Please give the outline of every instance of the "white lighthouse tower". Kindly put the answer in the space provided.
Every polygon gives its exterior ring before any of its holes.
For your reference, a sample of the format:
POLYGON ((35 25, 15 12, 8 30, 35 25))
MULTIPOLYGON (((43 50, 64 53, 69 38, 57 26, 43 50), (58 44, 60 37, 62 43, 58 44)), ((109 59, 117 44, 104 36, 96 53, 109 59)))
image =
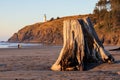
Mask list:
POLYGON ((46 14, 44 14, 44 22, 46 22, 47 21, 46 16, 46 14))

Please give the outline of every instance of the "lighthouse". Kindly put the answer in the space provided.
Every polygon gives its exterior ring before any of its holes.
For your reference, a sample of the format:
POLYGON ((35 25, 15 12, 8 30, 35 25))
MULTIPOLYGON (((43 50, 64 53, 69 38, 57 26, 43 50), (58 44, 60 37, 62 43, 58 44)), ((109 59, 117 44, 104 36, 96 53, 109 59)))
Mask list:
POLYGON ((46 14, 44 14, 44 22, 48 21, 46 19, 46 14))

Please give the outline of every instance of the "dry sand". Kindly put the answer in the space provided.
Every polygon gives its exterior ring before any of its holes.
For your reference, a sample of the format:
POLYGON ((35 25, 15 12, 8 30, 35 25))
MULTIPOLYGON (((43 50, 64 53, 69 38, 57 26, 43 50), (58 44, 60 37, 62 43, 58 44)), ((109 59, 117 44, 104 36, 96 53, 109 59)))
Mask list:
MULTIPOLYGON (((42 47, 31 48, 11 49, 0 49, 0 80, 120 80, 120 51, 110 51, 110 53, 114 56, 116 60, 114 64, 110 64, 106 63, 99 65, 87 71, 51 71, 50 68, 52 65, 56 60, 59 55, 60 49, 61 51, 62 46, 40 46, 42 47)), ((107 46, 106 49, 110 49, 112 47, 107 46)))

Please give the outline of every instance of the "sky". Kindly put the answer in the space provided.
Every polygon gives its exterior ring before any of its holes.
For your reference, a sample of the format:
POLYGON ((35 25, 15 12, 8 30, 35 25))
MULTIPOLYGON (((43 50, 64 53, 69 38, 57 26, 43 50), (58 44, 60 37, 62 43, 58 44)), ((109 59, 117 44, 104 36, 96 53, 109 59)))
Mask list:
POLYGON ((76 15, 88 14, 92 13, 96 3, 99 1, 97 0, 0 0, 0 41, 7 41, 14 33, 18 32, 18 30, 22 29, 24 26, 33 24, 39 22, 43 22, 43 19, 45 13, 48 21, 51 17, 57 18, 55 17, 60 17, 76 15))

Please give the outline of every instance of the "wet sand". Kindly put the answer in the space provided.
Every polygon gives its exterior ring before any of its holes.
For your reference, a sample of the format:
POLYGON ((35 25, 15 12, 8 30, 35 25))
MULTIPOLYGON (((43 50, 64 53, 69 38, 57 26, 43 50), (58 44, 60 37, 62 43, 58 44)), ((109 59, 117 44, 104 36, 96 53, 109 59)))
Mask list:
MULTIPOLYGON (((110 53, 114 56, 115 60, 116 60, 114 64, 112 64, 104 63, 93 68, 87 71, 51 71, 50 68, 54 62, 55 62, 59 55, 60 51, 62 47, 63 46, 40 46, 42 47, 25 48, 17 49, 14 48, 0 49, 0 80, 120 80, 120 51, 110 51, 110 53)), ((108 50, 112 47, 106 46, 106 49, 108 50)))

